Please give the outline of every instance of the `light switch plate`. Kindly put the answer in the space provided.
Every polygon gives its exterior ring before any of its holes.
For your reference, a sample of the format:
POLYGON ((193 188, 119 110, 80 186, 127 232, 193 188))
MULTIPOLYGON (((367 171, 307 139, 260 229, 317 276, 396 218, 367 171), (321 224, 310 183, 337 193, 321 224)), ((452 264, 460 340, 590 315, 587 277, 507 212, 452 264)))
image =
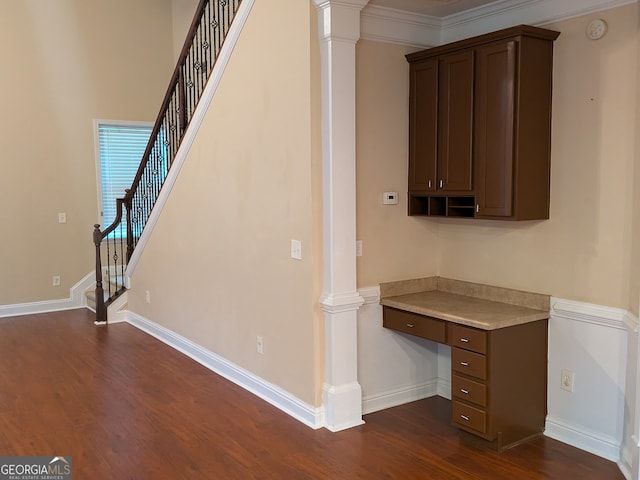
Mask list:
POLYGON ((292 238, 291 243, 291 258, 299 260, 303 259, 302 258, 301 241, 299 240, 293 240, 292 238))

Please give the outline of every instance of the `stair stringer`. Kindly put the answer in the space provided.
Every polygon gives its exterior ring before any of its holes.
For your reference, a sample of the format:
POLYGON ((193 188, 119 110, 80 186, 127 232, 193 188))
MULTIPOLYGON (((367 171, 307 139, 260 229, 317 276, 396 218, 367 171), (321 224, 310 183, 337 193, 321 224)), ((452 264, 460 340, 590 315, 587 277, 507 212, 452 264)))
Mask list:
POLYGON ((128 321, 127 320, 128 310, 127 311, 128 295, 128 290, 126 290, 116 299, 107 307, 107 316, 109 325, 110 324, 128 321))
POLYGON ((142 254, 168 199, 201 125, 214 95, 219 85, 229 60, 252 8, 255 0, 243 0, 240 5, 228 32, 201 97, 183 137, 170 169, 142 233, 126 268, 124 283, 127 288, 131 288, 131 277, 140 259, 142 254))

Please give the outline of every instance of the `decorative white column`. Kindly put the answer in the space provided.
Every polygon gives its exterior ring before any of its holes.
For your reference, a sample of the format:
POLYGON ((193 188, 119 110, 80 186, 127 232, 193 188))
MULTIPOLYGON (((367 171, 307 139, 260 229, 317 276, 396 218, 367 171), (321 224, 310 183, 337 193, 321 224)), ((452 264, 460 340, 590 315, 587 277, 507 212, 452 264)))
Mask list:
POLYGON ((326 429, 337 431, 362 424, 362 392, 357 377, 357 310, 365 302, 357 291, 355 246, 356 240, 356 140, 355 109, 356 103, 355 46, 360 36, 360 12, 369 0, 313 0, 318 10, 321 54, 322 98, 323 196, 323 292, 320 300, 325 316, 325 382, 323 392, 326 429))

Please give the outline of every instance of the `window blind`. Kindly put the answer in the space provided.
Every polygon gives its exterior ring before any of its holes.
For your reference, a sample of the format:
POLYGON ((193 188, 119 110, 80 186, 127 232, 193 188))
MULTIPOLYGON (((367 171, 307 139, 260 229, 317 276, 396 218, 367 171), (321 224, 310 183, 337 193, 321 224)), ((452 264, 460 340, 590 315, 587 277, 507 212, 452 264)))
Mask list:
POLYGON ((102 229, 112 224, 116 217, 116 199, 124 197, 126 189, 130 188, 141 161, 153 127, 149 125, 133 124, 116 124, 98 123, 98 133, 102 202, 102 229))

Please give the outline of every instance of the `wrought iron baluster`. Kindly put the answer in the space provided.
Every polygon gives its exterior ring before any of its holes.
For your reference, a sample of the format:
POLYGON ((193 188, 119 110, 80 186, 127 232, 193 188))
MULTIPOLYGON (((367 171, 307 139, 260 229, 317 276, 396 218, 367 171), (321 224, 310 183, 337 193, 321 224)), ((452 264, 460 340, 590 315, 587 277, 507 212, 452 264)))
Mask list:
POLYGON ((152 134, 133 182, 124 199, 118 199, 117 204, 118 211, 116 220, 102 232, 99 225, 94 226, 93 238, 96 250, 96 303, 97 321, 106 322, 106 307, 114 298, 122 293, 127 265, 147 223, 152 210, 171 168, 183 137, 205 88, 231 23, 242 0, 200 0, 197 10, 154 127, 152 134), (108 284, 106 289, 109 299, 104 301, 105 279, 108 284), (106 267, 102 265, 103 252, 107 255, 106 267))

